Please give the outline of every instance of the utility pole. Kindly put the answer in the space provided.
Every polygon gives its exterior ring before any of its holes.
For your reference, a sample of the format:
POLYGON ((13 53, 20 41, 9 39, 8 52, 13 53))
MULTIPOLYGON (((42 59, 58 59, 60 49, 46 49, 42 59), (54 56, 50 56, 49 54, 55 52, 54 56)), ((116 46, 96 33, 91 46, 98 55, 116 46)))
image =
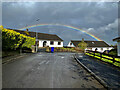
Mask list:
MULTIPOLYGON (((38 34, 36 29, 36 53, 38 50, 37 42, 38 40, 38 34)), ((35 20, 38 22, 40 19, 35 20)), ((36 25, 37 25, 37 24, 36 23, 36 25)))
POLYGON ((37 34, 37 30, 36 33, 36 53, 38 49, 37 44, 38 35, 37 34))

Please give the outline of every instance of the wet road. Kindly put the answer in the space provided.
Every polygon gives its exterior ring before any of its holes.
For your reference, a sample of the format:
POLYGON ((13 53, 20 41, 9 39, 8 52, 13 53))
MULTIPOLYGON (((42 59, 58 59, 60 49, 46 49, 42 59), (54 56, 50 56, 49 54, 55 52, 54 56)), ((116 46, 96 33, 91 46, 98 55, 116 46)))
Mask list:
POLYGON ((95 59, 91 57, 81 54, 78 54, 77 57, 80 61, 92 71, 103 80, 105 81, 110 88, 120 88, 120 70, 116 68, 112 67, 112 66, 100 61, 100 60, 95 59))
POLYGON ((40 53, 36 54, 33 54, 28 56, 22 57, 15 61, 11 63, 3 65, 3 88, 103 88, 103 86, 101 85, 79 65, 73 57, 74 53, 40 53))

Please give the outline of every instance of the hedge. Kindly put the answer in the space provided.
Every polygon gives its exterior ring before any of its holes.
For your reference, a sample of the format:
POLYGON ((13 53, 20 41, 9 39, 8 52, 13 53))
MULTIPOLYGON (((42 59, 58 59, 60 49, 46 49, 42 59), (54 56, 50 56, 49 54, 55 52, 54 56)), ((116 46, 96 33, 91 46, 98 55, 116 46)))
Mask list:
POLYGON ((2 49, 5 50, 10 50, 8 49, 12 50, 16 50, 18 48, 22 47, 33 48, 30 46, 35 45, 35 38, 34 38, 21 34, 20 33, 13 30, 3 28, 2 24, 0 27, 0 30, 2 30, 2 49))

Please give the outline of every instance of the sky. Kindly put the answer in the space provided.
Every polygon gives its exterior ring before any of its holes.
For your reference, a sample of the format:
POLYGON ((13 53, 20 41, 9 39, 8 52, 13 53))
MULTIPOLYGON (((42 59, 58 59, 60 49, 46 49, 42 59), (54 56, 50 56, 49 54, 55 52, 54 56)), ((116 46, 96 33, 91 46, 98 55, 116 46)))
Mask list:
MULTIPOLYGON (((18 29, 28 26, 39 24, 58 24, 69 25, 78 28, 82 29, 94 35, 111 45, 112 44, 116 44, 116 42, 113 42, 112 39, 116 38, 118 35, 118 3, 116 2, 3 2, 2 5, 2 24, 5 28, 18 29), (35 20, 40 19, 37 21, 35 20)), ((95 40, 88 35, 82 32, 73 30, 73 29, 68 28, 60 26, 40 26, 42 27, 37 27, 29 29, 29 31, 35 31, 43 33, 55 34, 62 38, 64 41, 64 45, 67 45, 70 40, 80 40, 83 38, 86 40, 95 40)))

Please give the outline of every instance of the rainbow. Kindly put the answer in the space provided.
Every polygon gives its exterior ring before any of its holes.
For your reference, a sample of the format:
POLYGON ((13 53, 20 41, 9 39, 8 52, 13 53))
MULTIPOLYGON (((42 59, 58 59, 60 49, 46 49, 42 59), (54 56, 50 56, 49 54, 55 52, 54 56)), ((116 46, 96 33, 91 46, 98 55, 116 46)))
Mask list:
POLYGON ((21 30, 25 30, 27 28, 31 28, 43 26, 63 26, 69 28, 73 30, 80 31, 87 34, 88 35, 93 38, 97 41, 103 41, 101 39, 90 33, 81 29, 68 25, 58 24, 38 24, 30 26, 29 26, 19 29, 21 30))

